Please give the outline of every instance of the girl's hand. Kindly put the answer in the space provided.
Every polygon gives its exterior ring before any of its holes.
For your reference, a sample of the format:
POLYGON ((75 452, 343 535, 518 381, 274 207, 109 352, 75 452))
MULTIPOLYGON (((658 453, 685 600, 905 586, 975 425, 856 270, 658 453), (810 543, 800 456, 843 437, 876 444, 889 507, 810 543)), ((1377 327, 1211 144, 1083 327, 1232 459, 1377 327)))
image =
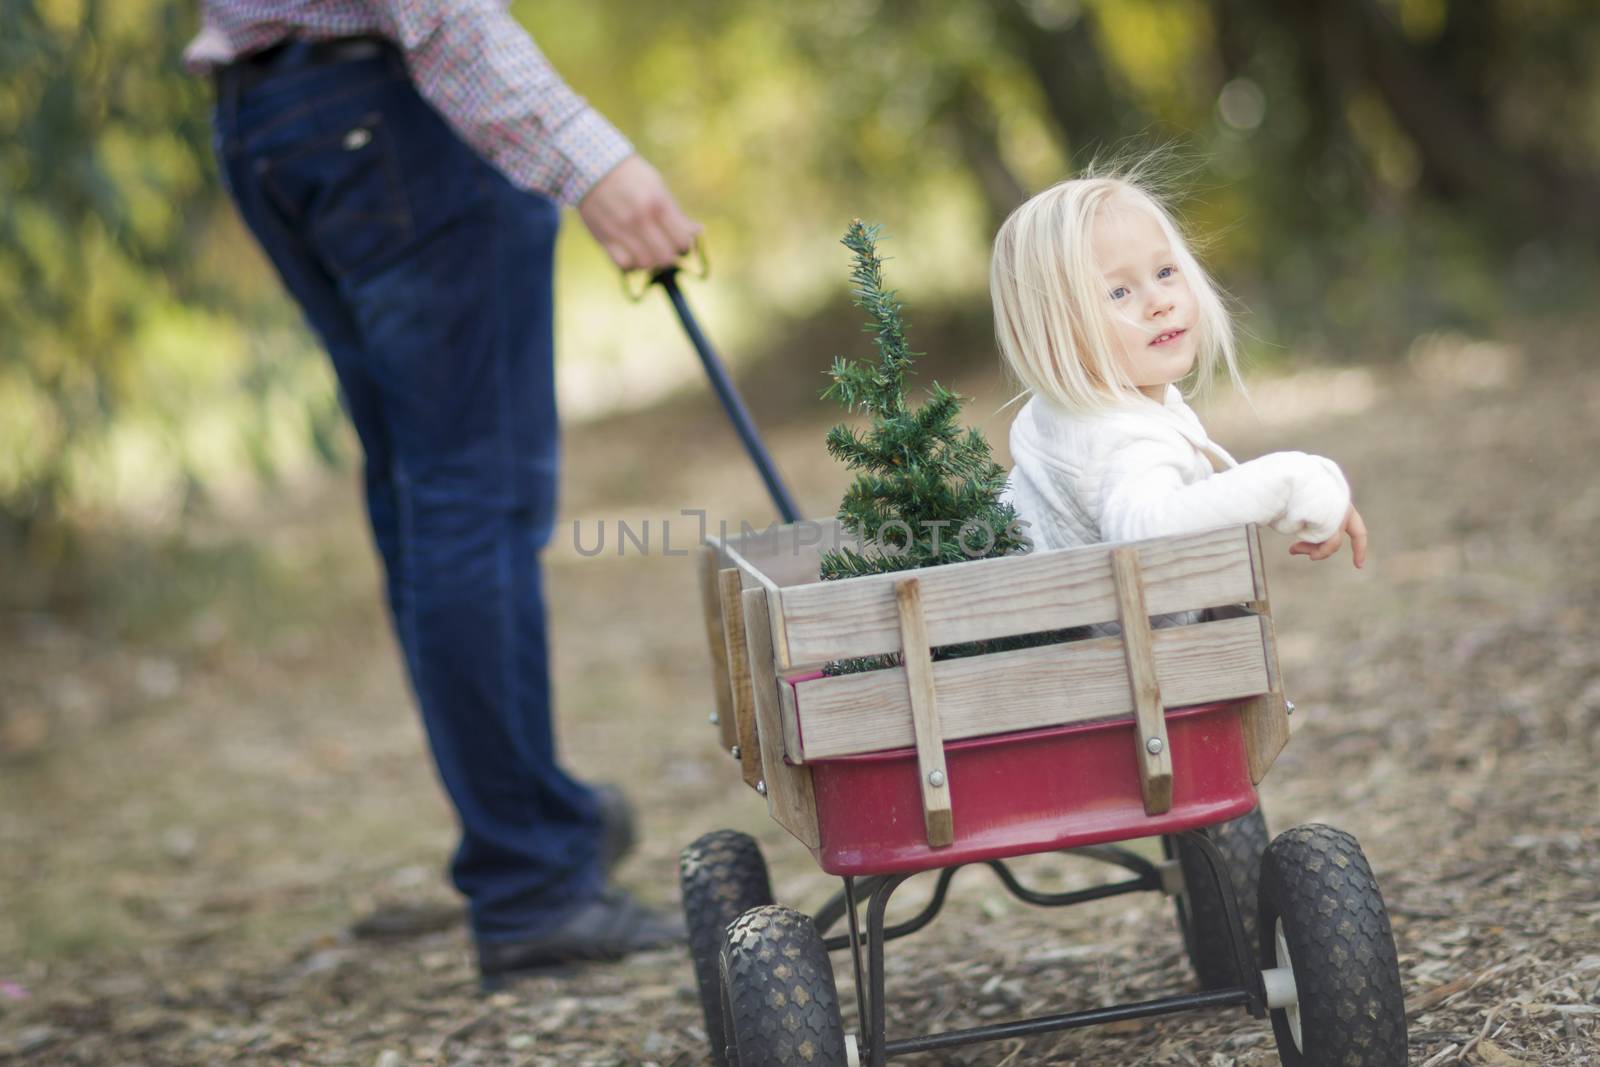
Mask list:
POLYGON ((1323 560, 1336 553, 1342 544, 1347 532, 1350 539, 1354 565, 1360 569, 1364 564, 1367 542, 1367 530, 1360 515, 1352 504, 1340 530, 1327 540, 1319 543, 1303 541, 1297 542, 1290 547, 1290 555, 1304 555, 1313 560, 1323 560))

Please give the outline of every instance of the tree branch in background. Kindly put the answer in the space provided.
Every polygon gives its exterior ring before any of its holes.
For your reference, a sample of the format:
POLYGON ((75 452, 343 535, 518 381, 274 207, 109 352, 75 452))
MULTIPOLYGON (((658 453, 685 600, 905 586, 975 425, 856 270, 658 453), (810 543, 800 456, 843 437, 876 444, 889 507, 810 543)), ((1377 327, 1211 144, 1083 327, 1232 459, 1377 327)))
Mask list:
MULTIPOLYGON (((1483 87, 1462 85, 1462 72, 1482 71, 1481 60, 1448 65, 1434 51, 1416 48, 1374 0, 1316 0, 1303 4, 1255 5, 1233 0, 1214 0, 1213 9, 1225 38, 1238 36, 1242 24, 1256 16, 1272 21, 1297 57, 1309 119, 1302 159, 1328 158, 1338 141, 1348 140, 1347 110, 1357 94, 1370 87, 1421 158, 1424 185, 1437 196, 1473 208, 1491 233, 1520 244, 1530 229, 1557 235, 1600 230, 1600 187, 1591 176, 1574 173, 1527 151, 1519 152, 1495 135, 1486 118, 1483 87)), ((1487 32, 1490 23, 1480 10, 1454 31, 1457 39, 1487 32)), ((1454 4, 1449 19, 1459 17, 1454 4)))
POLYGON ((1113 149, 1128 133, 1142 129, 1145 123, 1137 105, 1116 84, 1105 63, 1095 36, 1092 13, 1086 8, 1061 8, 1066 14, 1058 20, 1047 16, 1058 6, 1018 1, 998 5, 1000 32, 1033 73, 1042 90, 1053 121, 1073 157, 1084 163, 1095 153, 1113 149))
POLYGON ((991 230, 996 229, 1011 212, 1027 198, 1028 190, 1007 162, 1000 144, 997 118, 987 99, 971 78, 963 74, 958 76, 939 111, 939 120, 953 132, 965 161, 983 196, 988 212, 991 230))

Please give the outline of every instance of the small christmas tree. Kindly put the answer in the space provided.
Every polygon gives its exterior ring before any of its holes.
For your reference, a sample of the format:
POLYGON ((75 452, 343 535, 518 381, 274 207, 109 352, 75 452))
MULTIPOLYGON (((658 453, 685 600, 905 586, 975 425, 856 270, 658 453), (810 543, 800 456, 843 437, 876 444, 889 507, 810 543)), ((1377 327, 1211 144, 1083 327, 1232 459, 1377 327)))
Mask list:
MULTIPOLYGON (((885 289, 881 261, 876 248, 881 228, 853 220, 841 242, 855 255, 852 277, 853 303, 867 313, 879 359, 872 365, 836 356, 829 372, 833 382, 821 395, 835 398, 849 413, 869 415, 872 423, 863 431, 839 423, 826 437, 828 453, 860 473, 845 495, 837 514, 843 528, 858 540, 859 548, 845 546, 821 555, 822 581, 1007 555, 1025 546, 1013 506, 1000 500, 1008 475, 993 459, 989 444, 979 430, 957 425, 963 398, 934 382, 922 407, 908 408, 904 383, 915 353, 908 351, 901 305, 894 290, 885 289)), ((834 673, 892 665, 898 656, 836 664, 834 673)), ((940 658, 990 649, 988 645, 943 649, 940 658)))

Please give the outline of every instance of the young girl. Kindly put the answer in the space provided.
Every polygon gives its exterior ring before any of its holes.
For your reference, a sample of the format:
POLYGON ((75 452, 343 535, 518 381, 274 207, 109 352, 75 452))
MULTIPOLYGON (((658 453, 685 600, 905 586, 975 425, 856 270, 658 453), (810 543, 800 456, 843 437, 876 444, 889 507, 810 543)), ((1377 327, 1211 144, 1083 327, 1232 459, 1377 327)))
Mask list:
POLYGON ((1367 534, 1341 470, 1329 459, 1300 452, 1276 452, 1240 465, 1210 439, 1174 384, 1196 370, 1204 382, 1220 361, 1238 384, 1230 321, 1219 296, 1159 201, 1133 181, 1117 177, 1064 181, 1027 201, 1006 220, 996 238, 991 266, 991 289, 998 341, 1005 362, 1031 395, 1011 427, 1010 444, 1014 465, 1007 494, 1038 550, 1142 539, 1249 523, 1263 524, 1296 539, 1289 552, 1320 561, 1334 554, 1348 535, 1356 567, 1364 563, 1367 534))

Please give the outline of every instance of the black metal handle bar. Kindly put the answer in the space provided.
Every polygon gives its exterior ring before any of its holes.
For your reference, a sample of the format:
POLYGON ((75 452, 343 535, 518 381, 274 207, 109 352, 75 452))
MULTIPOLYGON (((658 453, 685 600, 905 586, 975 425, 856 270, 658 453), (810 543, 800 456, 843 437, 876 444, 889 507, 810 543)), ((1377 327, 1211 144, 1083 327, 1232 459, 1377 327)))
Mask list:
POLYGON ((800 515, 792 495, 781 479, 748 411, 725 368, 701 330, 676 281, 678 267, 668 267, 655 273, 650 280, 665 290, 722 403, 751 458, 757 467, 778 511, 785 523, 798 522, 800 515))

